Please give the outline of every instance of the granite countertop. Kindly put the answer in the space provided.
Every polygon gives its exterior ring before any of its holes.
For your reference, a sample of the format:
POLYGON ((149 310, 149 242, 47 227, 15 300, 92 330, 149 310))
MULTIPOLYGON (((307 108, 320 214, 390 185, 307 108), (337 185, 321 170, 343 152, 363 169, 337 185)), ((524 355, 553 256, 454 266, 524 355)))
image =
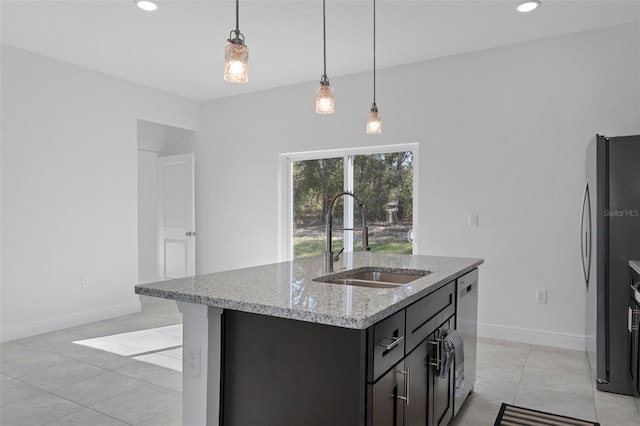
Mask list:
POLYGON ((134 290, 137 294, 163 298, 227 309, 356 329, 364 329, 387 317, 483 263, 483 259, 413 255, 397 255, 366 252, 346 253, 334 266, 335 273, 361 267, 381 267, 395 269, 429 270, 431 273, 403 286, 383 289, 341 285, 313 281, 314 278, 326 276, 323 257, 310 258, 229 271, 184 278, 137 285, 134 290))
POLYGON ((633 269, 638 273, 640 274, 640 260, 629 260, 629 266, 633 269))

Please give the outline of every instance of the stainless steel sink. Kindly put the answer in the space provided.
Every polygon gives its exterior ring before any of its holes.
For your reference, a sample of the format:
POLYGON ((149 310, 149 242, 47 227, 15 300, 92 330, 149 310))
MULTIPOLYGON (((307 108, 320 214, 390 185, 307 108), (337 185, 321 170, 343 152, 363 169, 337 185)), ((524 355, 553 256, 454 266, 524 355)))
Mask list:
POLYGON ((364 267, 313 279, 315 281, 336 284, 348 285, 375 288, 393 288, 405 285, 425 276, 431 271, 407 269, 394 269, 375 267, 364 267))

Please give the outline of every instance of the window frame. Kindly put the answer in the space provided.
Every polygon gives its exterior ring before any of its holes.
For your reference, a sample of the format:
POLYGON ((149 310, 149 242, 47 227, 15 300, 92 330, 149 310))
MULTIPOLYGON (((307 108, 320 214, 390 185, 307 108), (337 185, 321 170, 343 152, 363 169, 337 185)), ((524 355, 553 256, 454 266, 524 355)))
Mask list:
MULTIPOLYGON (((367 155, 406 152, 413 152, 412 166, 413 170, 413 209, 412 218, 414 239, 412 246, 412 254, 418 253, 418 241, 415 237, 417 233, 419 216, 418 212, 419 152, 419 142, 401 144, 373 146, 286 153, 278 154, 279 161, 278 179, 279 183, 278 194, 278 261, 293 261, 293 161, 315 160, 342 157, 344 161, 344 189, 353 191, 353 169, 354 157, 358 155, 367 155)), ((344 197, 344 227, 353 227, 353 197, 344 197)), ((345 251, 353 251, 353 238, 346 238, 345 243, 345 251)))

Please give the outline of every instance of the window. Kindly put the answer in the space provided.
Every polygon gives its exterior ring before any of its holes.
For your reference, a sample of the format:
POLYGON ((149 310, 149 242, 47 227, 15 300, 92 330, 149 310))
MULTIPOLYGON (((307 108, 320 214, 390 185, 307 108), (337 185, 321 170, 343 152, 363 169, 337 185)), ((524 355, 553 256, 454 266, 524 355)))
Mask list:
MULTIPOLYGON (((290 154, 282 154, 283 177, 280 252, 281 260, 322 255, 325 251, 326 237, 326 215, 331 201, 335 195, 345 190, 352 191, 364 202, 369 233, 369 245, 374 252, 397 253, 413 253, 416 245, 409 238, 416 224, 414 203, 417 150, 417 144, 334 151, 290 154)), ((333 213, 334 228, 361 228, 359 209, 351 197, 344 197, 336 202, 333 213)), ((361 236, 359 231, 333 231, 333 251, 337 252, 344 247, 345 251, 359 250, 361 236)))

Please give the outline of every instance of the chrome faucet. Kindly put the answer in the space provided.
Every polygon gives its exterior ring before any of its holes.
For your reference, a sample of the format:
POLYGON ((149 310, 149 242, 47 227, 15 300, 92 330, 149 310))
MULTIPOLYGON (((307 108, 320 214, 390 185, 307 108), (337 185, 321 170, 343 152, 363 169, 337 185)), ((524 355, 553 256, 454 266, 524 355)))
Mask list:
POLYGON ((336 195, 329 204, 329 208, 326 219, 326 239, 325 262, 325 272, 333 272, 333 264, 339 255, 334 258, 334 255, 332 249, 332 230, 353 231, 358 230, 353 228, 333 228, 332 221, 333 208, 335 203, 339 198, 347 195, 353 197, 359 205, 362 219, 362 226, 361 230, 362 234, 362 251, 370 251, 370 247, 368 245, 368 229, 366 221, 365 208, 364 204, 356 195, 349 191, 345 191, 336 195))

